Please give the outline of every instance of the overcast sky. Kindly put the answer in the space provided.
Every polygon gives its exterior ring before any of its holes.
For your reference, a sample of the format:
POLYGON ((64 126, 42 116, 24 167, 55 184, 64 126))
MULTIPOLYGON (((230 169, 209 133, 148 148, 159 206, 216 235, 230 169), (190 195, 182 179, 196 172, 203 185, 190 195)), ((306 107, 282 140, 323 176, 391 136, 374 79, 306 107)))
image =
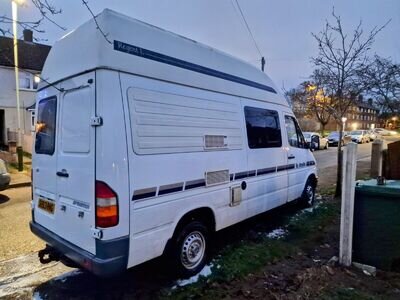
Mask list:
MULTIPOLYGON (((319 32, 323 27, 326 18, 330 18, 332 7, 342 17, 346 30, 351 31, 362 18, 366 32, 376 25, 382 25, 390 19, 393 19, 386 29, 377 37, 372 52, 400 62, 400 0, 269 0, 239 0, 240 5, 256 40, 267 62, 266 70, 280 89, 284 85, 286 89, 294 87, 308 77, 313 69, 309 58, 316 54, 317 45, 310 32, 319 32)), ((99 13, 106 7, 154 25, 204 43, 259 66, 259 55, 239 15, 239 11, 233 7, 234 0, 89 0, 89 4, 95 13, 99 13)), ((49 41, 43 43, 51 44, 65 34, 90 18, 90 14, 79 0, 48 0, 63 11, 55 20, 67 28, 66 32, 49 23, 43 23, 43 29, 47 32, 38 36, 49 41)), ((32 3, 27 0, 27 5, 19 9, 20 19, 36 20, 32 3)), ((10 15, 10 1, 0 1, 0 15, 4 13, 10 15)))

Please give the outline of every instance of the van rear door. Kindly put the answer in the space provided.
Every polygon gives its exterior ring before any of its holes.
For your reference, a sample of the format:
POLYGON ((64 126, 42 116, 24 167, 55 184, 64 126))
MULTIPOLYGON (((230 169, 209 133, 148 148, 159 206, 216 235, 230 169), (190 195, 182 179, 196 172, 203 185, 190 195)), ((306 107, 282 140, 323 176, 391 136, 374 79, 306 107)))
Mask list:
MULTIPOLYGON (((92 235, 92 229, 95 225, 95 127, 91 126, 91 119, 95 114, 95 73, 91 72, 65 81, 61 83, 59 92, 49 98, 39 99, 37 113, 37 130, 35 143, 34 184, 35 221, 64 239, 89 252, 95 253, 95 240, 92 235)), ((45 93, 40 92, 39 98, 45 93)))

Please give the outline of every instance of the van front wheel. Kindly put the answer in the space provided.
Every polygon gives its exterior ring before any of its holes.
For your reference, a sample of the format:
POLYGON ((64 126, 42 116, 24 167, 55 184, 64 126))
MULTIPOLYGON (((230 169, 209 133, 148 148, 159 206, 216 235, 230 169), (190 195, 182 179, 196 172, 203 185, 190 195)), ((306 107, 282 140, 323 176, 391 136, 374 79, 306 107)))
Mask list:
POLYGON ((301 206, 306 207, 311 207, 314 205, 315 199, 315 186, 312 181, 313 180, 308 179, 307 181, 300 200, 301 204, 301 206))
POLYGON ((206 262, 209 245, 209 236, 207 227, 198 221, 192 221, 183 227, 177 235, 175 239, 173 253, 172 252, 174 263, 177 268, 178 274, 184 277, 189 277, 196 274, 202 270, 206 262))

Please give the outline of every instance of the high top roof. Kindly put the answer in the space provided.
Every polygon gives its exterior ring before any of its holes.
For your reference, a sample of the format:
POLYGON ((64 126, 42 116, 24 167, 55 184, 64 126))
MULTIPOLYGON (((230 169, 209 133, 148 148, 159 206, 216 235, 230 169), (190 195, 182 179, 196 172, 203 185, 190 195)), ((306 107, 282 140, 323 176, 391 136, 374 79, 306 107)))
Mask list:
POLYGON ((129 17, 110 10, 106 9, 96 18, 101 29, 107 36, 108 41, 96 27, 94 20, 90 20, 65 36, 54 44, 47 59, 42 73, 42 77, 53 83, 80 73, 98 68, 106 68, 159 79, 163 80, 234 95, 268 101, 288 106, 287 102, 282 96, 278 95, 277 90, 268 76, 250 64, 208 46, 129 17))

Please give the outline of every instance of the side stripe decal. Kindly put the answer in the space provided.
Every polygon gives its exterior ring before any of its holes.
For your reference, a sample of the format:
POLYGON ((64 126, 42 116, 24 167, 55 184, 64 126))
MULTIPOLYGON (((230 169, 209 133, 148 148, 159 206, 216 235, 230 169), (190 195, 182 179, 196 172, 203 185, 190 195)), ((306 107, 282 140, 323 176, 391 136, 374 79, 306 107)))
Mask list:
MULTIPOLYGON (((198 188, 204 187, 206 186, 205 179, 200 179, 196 180, 187 181, 185 186, 183 182, 161 186, 157 196, 157 188, 155 187, 136 190, 135 191, 131 201, 155 197, 177 192, 198 188)), ((276 167, 264 168, 255 170, 239 172, 234 174, 230 174, 230 181, 234 181, 257 176, 262 176, 267 174, 276 173, 287 170, 298 168, 302 168, 315 165, 315 161, 309 161, 297 164, 289 164, 276 167)))
POLYGON ((213 69, 196 64, 169 56, 156 52, 149 50, 125 43, 120 41, 114 40, 114 50, 141 57, 162 63, 168 64, 177 67, 203 74, 234 82, 244 85, 267 91, 273 93, 277 93, 274 88, 240 77, 226 73, 213 69))

